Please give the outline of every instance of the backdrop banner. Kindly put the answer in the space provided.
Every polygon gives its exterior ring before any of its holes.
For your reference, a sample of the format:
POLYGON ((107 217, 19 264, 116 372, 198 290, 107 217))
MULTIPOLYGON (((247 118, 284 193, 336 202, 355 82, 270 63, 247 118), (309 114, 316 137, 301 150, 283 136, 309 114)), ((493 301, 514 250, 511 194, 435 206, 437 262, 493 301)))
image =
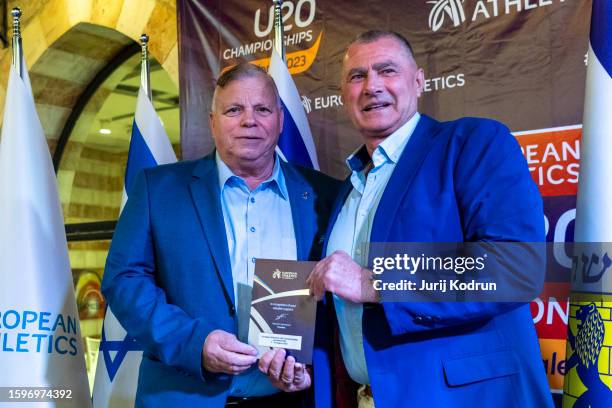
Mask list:
MULTIPOLYGON (((521 145, 533 176, 544 198, 548 241, 572 241, 578 176, 591 0, 428 0, 375 2, 364 0, 287 0, 282 7, 288 67, 293 76, 310 124, 321 170, 340 179, 348 174, 344 159, 362 142, 343 110, 339 86, 342 57, 348 43, 359 33, 372 28, 392 29, 406 36, 413 46, 417 63, 425 70, 425 92, 420 100, 419 111, 440 120, 449 120, 464 116, 489 117, 505 123, 514 133, 521 145)), ((199 157, 213 149, 207 118, 215 79, 223 69, 245 59, 267 67, 273 42, 273 4, 266 0, 177 0, 179 21, 181 130, 183 157, 190 160, 199 157)), ((569 282, 555 281, 558 271, 571 266, 571 254, 557 250, 544 293, 532 303, 532 312, 541 341, 544 364, 553 392, 561 393, 565 369, 565 338, 569 309, 568 304, 569 282)))

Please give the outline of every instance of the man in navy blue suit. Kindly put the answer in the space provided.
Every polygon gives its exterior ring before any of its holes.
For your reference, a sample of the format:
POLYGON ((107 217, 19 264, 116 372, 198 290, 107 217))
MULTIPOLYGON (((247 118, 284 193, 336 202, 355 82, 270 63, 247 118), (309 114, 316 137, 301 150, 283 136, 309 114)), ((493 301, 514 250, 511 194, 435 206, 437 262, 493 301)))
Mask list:
POLYGON ((275 151, 283 120, 282 106, 274 83, 263 69, 249 64, 240 64, 223 73, 217 82, 209 122, 217 151, 204 158, 148 169, 138 176, 117 226, 108 257, 102 287, 108 303, 123 326, 143 347, 144 353, 140 369, 136 405, 146 407, 239 407, 300 406, 306 396, 296 392, 314 386, 317 407, 331 404, 331 381, 324 367, 328 364, 325 351, 315 342, 313 361, 320 373, 314 380, 305 366, 278 351, 271 369, 260 371, 256 362, 257 350, 246 342, 251 304, 242 294, 252 286, 256 258, 320 260, 323 235, 337 187, 337 181, 315 171, 291 165, 279 159, 275 151))
MULTIPOLYGON (((361 35, 349 45, 343 62, 342 81, 343 102, 350 118, 363 137, 364 145, 346 160, 352 174, 345 182, 331 216, 325 253, 327 257, 318 263, 309 280, 312 291, 319 297, 331 291, 338 324, 342 360, 349 375, 360 386, 357 396, 359 406, 380 408, 493 406, 500 407, 544 407, 552 405, 529 307, 527 303, 393 302, 382 301, 372 285, 372 265, 365 245, 369 242, 463 242, 498 241, 540 242, 544 240, 542 201, 516 141, 505 126, 492 120, 471 118, 442 123, 417 112, 417 103, 424 86, 424 72, 416 65, 409 42, 395 32, 371 31, 361 35)), ((542 288, 544 273, 522 284, 533 285, 534 294, 542 288)))

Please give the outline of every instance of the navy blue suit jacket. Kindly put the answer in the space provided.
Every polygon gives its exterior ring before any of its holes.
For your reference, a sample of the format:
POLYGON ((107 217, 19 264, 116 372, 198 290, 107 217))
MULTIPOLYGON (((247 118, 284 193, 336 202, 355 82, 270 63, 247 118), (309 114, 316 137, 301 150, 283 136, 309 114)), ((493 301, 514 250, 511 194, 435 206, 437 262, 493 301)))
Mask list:
MULTIPOLYGON (((364 350, 376 408, 493 406, 498 407, 540 407, 553 406, 528 303, 402 303, 364 304, 363 323, 364 350)), ((422 115, 387 185, 376 212, 370 238, 370 242, 457 242, 498 241, 544 242, 542 200, 517 143, 506 127, 492 120, 468 118, 442 123, 422 115)), ((347 178, 341 190, 330 220, 332 227, 352 186, 347 178)), ((542 289, 544 273, 530 282, 536 294, 542 289)))
MULTIPOLYGON (((138 382, 137 405, 149 407, 181 407, 192 406, 223 407, 233 376, 208 372, 201 367, 201 355, 204 342, 209 332, 218 329, 237 334, 237 321, 234 303, 232 276, 220 198, 220 191, 214 153, 198 161, 188 161, 147 169, 138 176, 118 223, 107 260, 102 290, 113 312, 124 327, 145 348, 138 382)), ((281 162, 290 199, 299 260, 319 260, 329 214, 339 182, 320 173, 281 162)), ((319 373, 314 384, 317 407, 327 407, 331 402, 330 362, 321 340, 315 340, 313 363, 319 373)), ((325 338, 325 327, 317 327, 317 339, 325 338)), ((324 323, 323 315, 317 322, 324 323)))

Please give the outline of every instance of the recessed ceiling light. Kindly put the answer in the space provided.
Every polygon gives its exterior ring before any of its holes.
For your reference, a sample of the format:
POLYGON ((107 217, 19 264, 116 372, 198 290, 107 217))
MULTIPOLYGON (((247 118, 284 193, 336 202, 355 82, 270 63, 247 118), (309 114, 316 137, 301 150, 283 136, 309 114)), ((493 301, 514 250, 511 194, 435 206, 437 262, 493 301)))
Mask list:
POLYGON ((107 135, 112 133, 110 129, 105 128, 101 128, 99 131, 100 135, 101 134, 107 135))

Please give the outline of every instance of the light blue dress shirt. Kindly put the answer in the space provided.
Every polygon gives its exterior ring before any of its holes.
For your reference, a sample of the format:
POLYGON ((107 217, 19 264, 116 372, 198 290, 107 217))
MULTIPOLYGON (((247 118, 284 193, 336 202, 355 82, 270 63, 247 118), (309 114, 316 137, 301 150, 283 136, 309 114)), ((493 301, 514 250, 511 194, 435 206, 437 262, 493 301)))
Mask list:
MULTIPOLYGON (((361 267, 367 267, 368 251, 368 244, 376 210, 386 186, 406 145, 416 126, 420 117, 417 111, 410 120, 388 137, 374 150, 371 160, 366 151, 360 149, 347 158, 347 165, 352 172, 350 180, 353 186, 340 212, 331 232, 327 248, 327 256, 337 250, 346 251, 361 267), (366 154, 358 155, 359 150, 366 154)), ((370 384, 364 353, 362 324, 363 308, 362 304, 346 301, 334 295, 334 302, 340 330, 340 344, 344 363, 351 378, 361 384, 370 384)))
MULTIPOLYGON (((297 249, 289 196, 278 156, 276 156, 272 175, 251 192, 244 179, 237 177, 222 160, 217 151, 216 158, 221 196, 221 203, 232 271, 234 295, 238 319, 239 333, 249 325, 250 297, 245 297, 242 288, 248 287, 248 294, 253 285, 255 262, 256 258, 284 259, 293 260, 297 259, 297 249)), ((246 372, 234 377, 229 395, 236 397, 252 397, 269 395, 280 391, 269 382, 271 381, 254 366, 246 372)), ((246 342, 246 338, 239 337, 241 341, 246 342)))

